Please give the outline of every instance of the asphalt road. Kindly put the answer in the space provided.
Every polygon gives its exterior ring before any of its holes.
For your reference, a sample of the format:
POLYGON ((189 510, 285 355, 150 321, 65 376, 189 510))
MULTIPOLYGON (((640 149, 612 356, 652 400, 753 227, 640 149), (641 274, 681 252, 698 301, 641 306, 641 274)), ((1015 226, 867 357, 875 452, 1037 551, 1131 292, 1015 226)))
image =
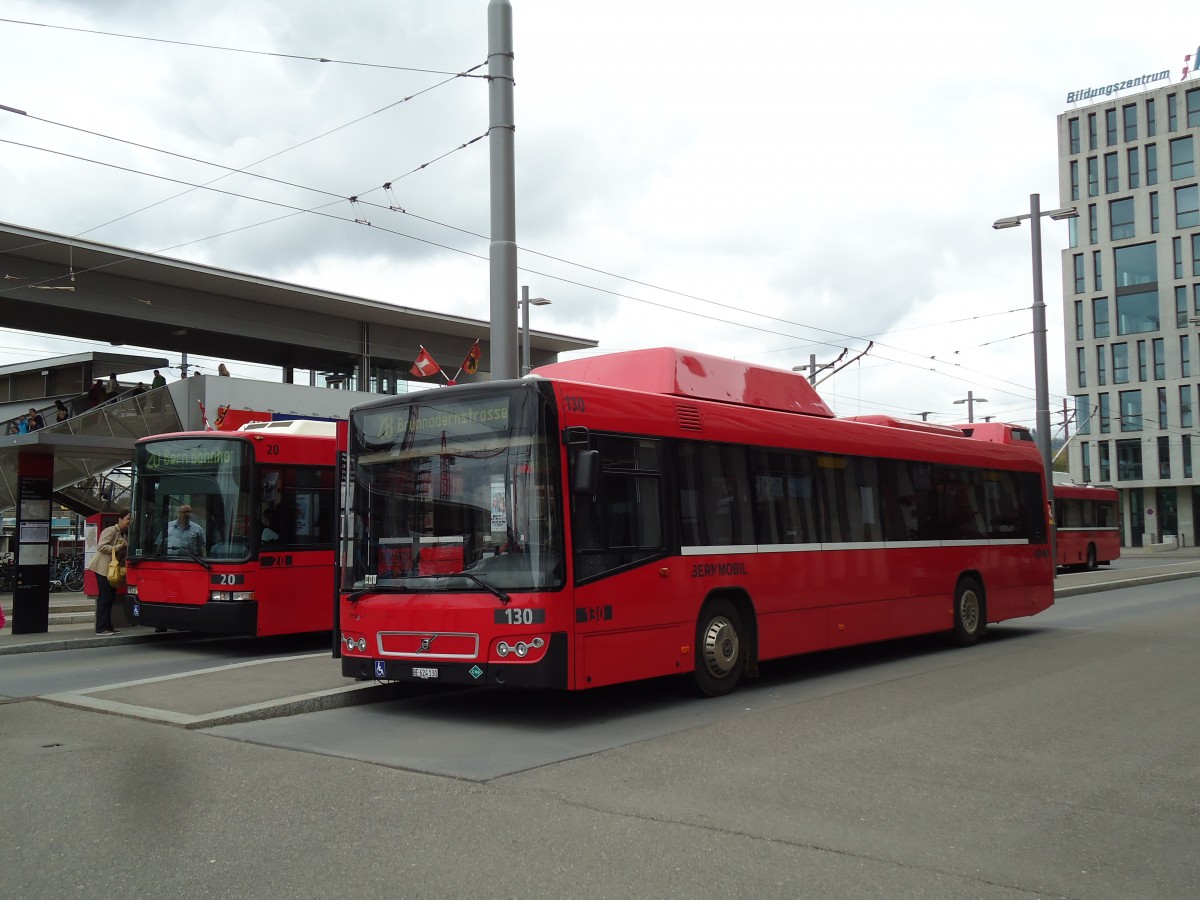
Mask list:
POLYGON ((981 646, 959 651, 932 637, 812 656, 764 667, 764 677, 722 700, 685 699, 669 681, 571 695, 476 692, 415 693, 382 703, 196 731, 54 704, 40 695, 128 676, 127 665, 169 670, 170 656, 138 662, 145 645, 8 657, 0 661, 0 690, 28 697, 0 707, 0 896, 363 897, 945 897, 1195 898, 1200 891, 1200 786, 1194 751, 1200 744, 1197 582, 1186 580, 1063 598, 1045 615, 994 628, 981 646), (11 683, 15 662, 48 667, 11 683))

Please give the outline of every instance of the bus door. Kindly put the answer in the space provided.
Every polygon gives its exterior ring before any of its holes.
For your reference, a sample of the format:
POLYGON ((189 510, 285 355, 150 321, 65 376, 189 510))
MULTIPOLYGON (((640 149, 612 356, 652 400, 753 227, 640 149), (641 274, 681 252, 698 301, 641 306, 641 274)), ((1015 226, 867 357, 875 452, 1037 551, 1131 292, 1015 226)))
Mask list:
POLYGON ((664 523, 663 442, 659 439, 593 434, 591 446, 599 451, 599 473, 594 494, 574 493, 572 499, 576 631, 575 686, 591 687, 678 672, 682 658, 690 669, 690 655, 682 655, 681 648, 690 647, 694 621, 679 622, 677 591, 685 591, 683 565, 665 568, 660 564, 667 551, 664 523))
POLYGON ((331 467, 278 466, 260 468, 257 534, 259 563, 255 589, 259 612, 259 634, 328 630, 330 626, 330 598, 333 587, 333 557, 336 538, 335 473, 331 467))

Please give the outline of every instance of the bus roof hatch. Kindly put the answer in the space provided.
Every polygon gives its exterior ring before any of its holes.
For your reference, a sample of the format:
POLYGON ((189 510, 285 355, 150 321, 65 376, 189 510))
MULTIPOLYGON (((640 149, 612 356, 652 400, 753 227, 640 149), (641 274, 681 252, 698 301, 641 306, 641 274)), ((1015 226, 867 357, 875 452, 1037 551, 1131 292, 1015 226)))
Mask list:
POLYGON ((651 393, 722 402, 828 418, 834 418, 833 413, 804 377, 788 371, 672 348, 656 348, 621 352, 550 364, 536 369, 532 373, 542 377, 631 389, 651 393))

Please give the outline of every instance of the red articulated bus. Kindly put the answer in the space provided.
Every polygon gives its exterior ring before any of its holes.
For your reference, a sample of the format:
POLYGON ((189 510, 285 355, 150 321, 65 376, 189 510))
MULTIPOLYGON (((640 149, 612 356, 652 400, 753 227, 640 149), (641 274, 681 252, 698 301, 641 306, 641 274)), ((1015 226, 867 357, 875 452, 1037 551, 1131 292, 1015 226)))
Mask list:
POLYGON ((262 636, 330 630, 332 626, 337 512, 335 423, 309 420, 284 420, 248 424, 236 431, 208 431, 157 435, 136 442, 125 607, 129 621, 145 626, 231 635, 262 636))
POLYGON ((1120 531, 1117 511, 1119 495, 1117 489, 1084 485, 1065 485, 1055 484, 1054 492, 1057 564, 1064 567, 1083 567, 1092 571, 1100 564, 1109 564, 1120 556, 1120 531))
POLYGON ((918 634, 944 632, 969 645, 992 623, 1039 613, 1053 603, 1053 579, 1041 464, 1021 448, 967 439, 958 428, 836 419, 805 379, 792 373, 662 347, 552 364, 520 380, 454 386, 374 403, 350 412, 346 496, 350 498, 336 634, 343 675, 360 679, 583 689, 674 674, 687 675, 703 695, 726 694, 765 660, 918 634))

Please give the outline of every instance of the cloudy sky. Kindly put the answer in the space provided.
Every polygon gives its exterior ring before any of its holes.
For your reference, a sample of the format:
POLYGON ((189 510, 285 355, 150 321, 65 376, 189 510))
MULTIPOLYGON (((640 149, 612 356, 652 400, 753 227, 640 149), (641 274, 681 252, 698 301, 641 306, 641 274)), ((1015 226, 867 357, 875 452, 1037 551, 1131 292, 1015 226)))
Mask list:
MULTIPOLYGON (((554 303, 534 310, 534 328, 597 339, 607 351, 668 344, 782 368, 858 357, 819 388, 838 414, 932 412, 931 421, 964 421, 967 391, 988 399, 975 414, 1034 424, 1029 229, 993 231, 993 220, 1029 210, 1029 193, 1040 192, 1044 209, 1058 206, 1056 116, 1067 110, 1066 92, 1170 68, 1175 76, 1200 39, 1194 3, 945 2, 710 0, 513 0, 519 282, 554 303)), ((7 0, 0 8, 0 103, 30 115, 0 114, 0 221, 399 304, 485 319, 488 315, 488 142, 487 82, 455 73, 486 72, 487 0, 7 0)), ((1064 388, 1060 258, 1068 225, 1044 222, 1052 410, 1061 408, 1064 388)), ((0 357, 11 363, 90 347, 0 330, 0 357)), ((278 379, 277 371, 229 359, 234 375, 278 379)))

